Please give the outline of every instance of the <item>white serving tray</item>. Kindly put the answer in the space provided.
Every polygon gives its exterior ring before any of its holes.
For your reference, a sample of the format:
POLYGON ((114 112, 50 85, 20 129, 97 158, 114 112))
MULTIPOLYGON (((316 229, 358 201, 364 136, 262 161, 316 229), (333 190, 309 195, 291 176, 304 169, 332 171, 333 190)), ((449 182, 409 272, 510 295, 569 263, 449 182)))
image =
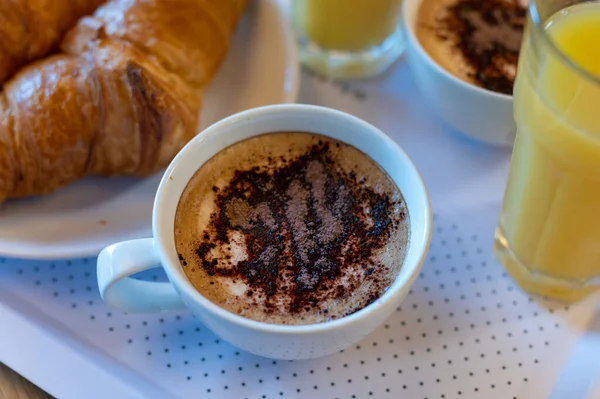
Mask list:
MULTIPOLYGON (((218 339, 189 313, 127 314, 104 306, 95 287, 95 259, 48 261, 0 260, 0 360, 58 398, 289 398, 473 398, 564 399, 598 397, 597 374, 600 364, 596 296, 571 307, 527 297, 513 283, 490 253, 510 155, 508 151, 489 148, 470 141, 440 125, 418 93, 402 60, 389 74, 375 81, 349 84, 332 82, 305 71, 302 78, 300 101, 338 108, 370 121, 395 139, 415 161, 429 187, 434 213, 434 233, 429 257, 413 289, 397 312, 369 338, 341 353, 313 361, 273 361, 249 355, 218 339)), ((147 278, 161 279, 159 271, 148 273, 147 278)))

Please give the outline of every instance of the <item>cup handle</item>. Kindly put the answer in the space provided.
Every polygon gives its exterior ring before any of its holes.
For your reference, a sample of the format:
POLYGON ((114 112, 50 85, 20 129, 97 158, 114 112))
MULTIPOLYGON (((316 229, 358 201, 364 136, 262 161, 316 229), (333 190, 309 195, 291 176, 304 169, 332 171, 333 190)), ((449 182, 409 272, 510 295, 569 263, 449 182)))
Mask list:
POLYGON ((152 282, 135 279, 128 276, 156 267, 160 267, 161 263, 158 253, 155 247, 153 238, 147 238, 121 242, 105 248, 98 257, 97 264, 97 276, 100 293, 104 301, 108 304, 122 309, 129 312, 156 312, 183 308, 184 304, 173 286, 170 282, 152 282))

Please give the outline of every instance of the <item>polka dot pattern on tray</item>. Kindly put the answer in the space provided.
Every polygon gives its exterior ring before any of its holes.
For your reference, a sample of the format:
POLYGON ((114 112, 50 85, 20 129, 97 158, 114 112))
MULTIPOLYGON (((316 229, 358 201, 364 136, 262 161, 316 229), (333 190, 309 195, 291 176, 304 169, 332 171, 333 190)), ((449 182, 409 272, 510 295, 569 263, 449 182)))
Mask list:
MULTIPOLYGON (((95 274, 95 259, 51 262, 11 261, 0 269, 0 277, 20 292, 30 292, 33 302, 49 315, 61 319, 81 337, 174 393, 203 392, 205 397, 226 398, 322 397, 327 398, 405 397, 418 398, 490 397, 507 398, 525 398, 519 394, 535 373, 544 352, 553 349, 555 332, 564 327, 559 316, 569 308, 533 300, 518 290, 506 274, 483 248, 489 246, 488 237, 462 229, 458 223, 436 216, 431 250, 421 273, 402 306, 373 334, 358 344, 339 354, 311 361, 274 361, 247 354, 221 340, 188 313, 128 314, 106 307, 97 293, 95 274)), ((160 268, 136 276, 143 279, 158 281, 166 279, 160 268)))

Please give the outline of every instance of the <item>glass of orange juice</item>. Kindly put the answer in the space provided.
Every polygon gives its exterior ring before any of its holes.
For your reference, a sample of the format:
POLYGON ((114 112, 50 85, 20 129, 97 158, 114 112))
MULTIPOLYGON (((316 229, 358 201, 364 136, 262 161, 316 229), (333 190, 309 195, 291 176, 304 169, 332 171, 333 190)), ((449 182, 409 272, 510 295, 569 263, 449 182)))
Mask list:
POLYGON ((514 114, 518 129, 503 206, 495 241, 495 254, 521 287, 529 292, 567 301, 577 300, 600 288, 600 1, 533 0, 530 4, 529 19, 523 41, 514 92, 514 114))
POLYGON ((403 52, 404 44, 399 24, 401 16, 401 0, 292 0, 292 18, 299 41, 301 61, 312 69, 332 77, 345 78, 362 78, 377 75, 388 67, 403 52))

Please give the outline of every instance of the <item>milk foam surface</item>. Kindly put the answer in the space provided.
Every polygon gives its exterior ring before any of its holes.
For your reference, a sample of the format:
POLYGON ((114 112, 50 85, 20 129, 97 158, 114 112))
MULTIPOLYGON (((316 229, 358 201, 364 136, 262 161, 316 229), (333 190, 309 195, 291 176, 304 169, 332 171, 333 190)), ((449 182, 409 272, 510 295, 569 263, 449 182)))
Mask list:
POLYGON ((361 309, 383 294, 398 274, 405 256, 409 237, 409 217, 401 193, 385 172, 368 157, 351 146, 313 134, 284 132, 266 134, 235 144, 216 155, 198 170, 187 186, 178 206, 175 224, 175 240, 181 263, 188 278, 199 292, 216 304, 236 314, 259 321, 282 324, 311 324, 339 318, 361 309))
POLYGON ((416 31, 417 38, 430 56, 447 71, 465 81, 497 92, 511 94, 514 80, 526 13, 526 8, 519 0, 423 0, 418 13, 416 31))

